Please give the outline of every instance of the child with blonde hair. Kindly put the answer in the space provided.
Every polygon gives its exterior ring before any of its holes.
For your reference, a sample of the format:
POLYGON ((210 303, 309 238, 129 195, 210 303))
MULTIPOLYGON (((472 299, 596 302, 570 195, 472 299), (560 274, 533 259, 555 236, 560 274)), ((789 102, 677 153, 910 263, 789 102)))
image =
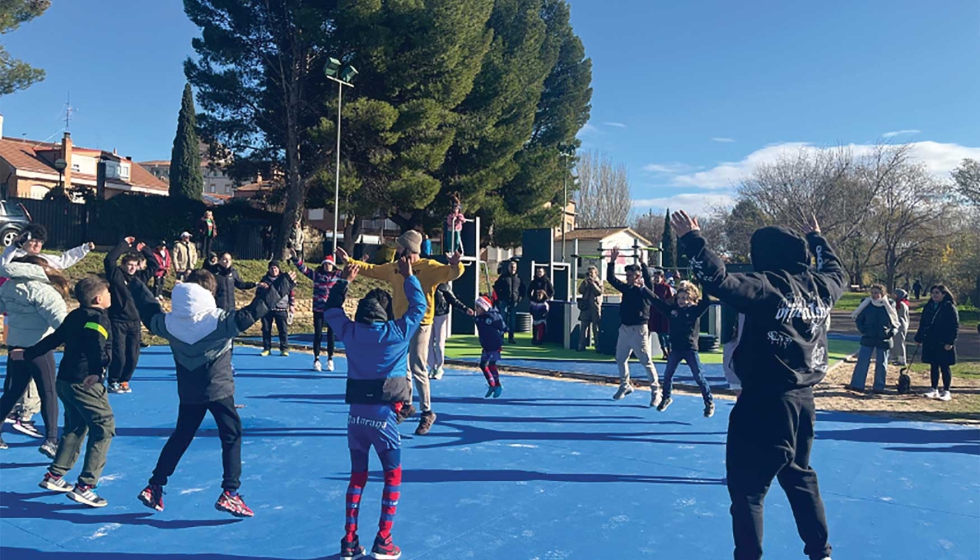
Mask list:
POLYGON ((651 304, 668 319, 670 336, 672 348, 668 358, 663 389, 663 398, 657 408, 663 413, 672 402, 671 394, 673 377, 681 361, 685 361, 691 370, 693 376, 701 391, 704 401, 704 416, 709 419, 714 413, 713 398, 709 387, 704 377, 698 351, 698 346, 700 318, 712 303, 706 298, 702 299, 699 288, 689 281, 681 281, 677 286, 677 292, 674 298, 666 301, 659 298, 652 300, 651 304))

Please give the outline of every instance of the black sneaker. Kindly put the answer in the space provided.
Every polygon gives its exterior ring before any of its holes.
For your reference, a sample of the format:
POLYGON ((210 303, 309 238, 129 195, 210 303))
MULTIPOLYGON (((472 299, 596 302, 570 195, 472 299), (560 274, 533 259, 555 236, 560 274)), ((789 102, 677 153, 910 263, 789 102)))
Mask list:
POLYGON ((106 507, 107 501, 95 493, 94 488, 76 484, 74 488, 67 494, 68 498, 76 502, 81 503, 96 508, 106 507))
POLYGON ((672 404, 673 400, 670 396, 663 398, 657 407, 658 412, 663 412, 672 404))
POLYGON ((710 401, 705 403, 704 412, 704 418, 710 418, 714 415, 715 409, 715 405, 710 401))
POLYGON ((353 540, 348 541, 346 537, 341 540, 341 547, 340 560, 357 560, 365 556, 365 550, 359 543, 359 539, 355 536, 353 540))
POLYGON ((417 435, 427 435, 435 422, 437 415, 431 410, 422 413, 420 421, 415 433, 417 435))
POLYGON ((163 493, 164 495, 163 487, 158 485, 150 484, 138 495, 138 499, 147 507, 161 512, 164 510, 163 493))
POLYGON ((397 560, 401 557, 401 552, 400 548, 393 544, 390 534, 387 538, 383 539, 380 536, 376 537, 372 550, 372 556, 377 560, 397 560))
POLYGON ((411 403, 403 404, 400 410, 397 414, 397 423, 400 424, 406 420, 414 415, 416 411, 415 407, 411 403))
POLYGON ((57 453, 58 449, 58 440, 49 439, 44 442, 39 448, 39 452, 43 454, 51 459, 54 459, 57 453))
POLYGON ((29 420, 18 420, 13 423, 12 428, 21 433, 36 438, 42 438, 45 436, 36 427, 33 421, 29 420))

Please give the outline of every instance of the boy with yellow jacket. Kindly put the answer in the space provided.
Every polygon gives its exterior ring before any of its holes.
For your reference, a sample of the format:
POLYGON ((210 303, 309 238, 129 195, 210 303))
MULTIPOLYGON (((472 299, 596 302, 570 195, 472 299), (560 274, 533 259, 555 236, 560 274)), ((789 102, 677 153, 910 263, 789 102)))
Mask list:
MULTIPOLYGON (((418 330, 414 336, 409 347, 409 368, 419 396, 421 419, 415 432, 417 436, 427 434, 436 420, 436 415, 431 407, 430 388, 427 369, 428 355, 434 315, 434 304, 435 292, 440 284, 450 282, 462 276, 464 268, 460 261, 463 253, 458 252, 447 256, 449 264, 442 264, 434 260, 421 258, 422 234, 411 229, 397 238, 398 257, 407 256, 415 275, 420 282, 426 298, 427 308, 418 330)), ((397 263, 374 265, 351 259, 343 249, 337 248, 338 265, 349 263, 359 266, 361 277, 387 281, 391 285, 394 319, 399 319, 407 312, 409 305, 405 294, 403 276, 399 273, 397 263)))

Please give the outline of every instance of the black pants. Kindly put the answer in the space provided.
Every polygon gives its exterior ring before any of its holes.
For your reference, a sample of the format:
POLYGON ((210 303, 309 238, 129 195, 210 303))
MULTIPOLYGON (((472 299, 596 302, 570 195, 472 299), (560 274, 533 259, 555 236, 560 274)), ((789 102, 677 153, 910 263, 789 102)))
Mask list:
POLYGON ((234 397, 228 397, 221 400, 197 404, 180 404, 176 428, 164 446, 150 480, 150 484, 164 486, 173 474, 180 460, 192 441, 205 416, 206 412, 210 412, 216 423, 222 450, 223 477, 222 488, 226 490, 236 490, 240 487, 241 467, 241 450, 242 428, 241 420, 235 408, 234 397))
POLYGON ((212 237, 208 237, 206 233, 202 241, 202 256, 205 263, 207 263, 212 251, 212 245, 214 238, 212 237))
POLYGON ((163 295, 164 286, 165 282, 165 277, 159 276, 154 276, 153 279, 152 291, 154 296, 158 298, 163 295))
POLYGON ((279 337, 279 350, 286 351, 289 349, 288 338, 287 311, 272 310, 261 319, 261 329, 263 341, 263 349, 267 351, 271 350, 272 327, 274 321, 279 337))
POLYGON ((313 349, 315 358, 321 354, 322 332, 325 327, 327 330, 327 357, 332 359, 335 349, 335 334, 332 328, 325 324, 324 319, 324 312, 313 312, 314 330, 314 345, 313 349))
POLYGON ((808 464, 814 436, 815 411, 812 389, 804 389, 785 394, 763 395, 743 392, 731 412, 726 452, 727 483, 732 503, 731 510, 736 560, 757 560, 762 558, 763 528, 763 503, 773 478, 777 478, 788 498, 795 518, 799 534, 804 542, 804 553, 814 560, 830 556, 831 548, 828 542, 828 528, 815 471, 808 464))
POLYGON ((935 364, 931 364, 931 387, 937 390, 939 386, 940 372, 942 376, 943 386, 943 390, 949 391, 951 384, 951 369, 949 364, 935 364))
POLYGON ((7 358, 7 374, 4 386, 4 392, 0 398, 0 419, 6 418, 24 393, 31 379, 35 381, 41 400, 41 412, 45 427, 46 439, 58 440, 58 424, 59 408, 56 387, 56 371, 53 351, 48 353, 32 361, 13 361, 7 358))
POLYGON ((111 321, 112 351, 111 362, 109 367, 108 378, 109 383, 124 382, 130 381, 136 368, 140 353, 141 330, 139 321, 111 321))

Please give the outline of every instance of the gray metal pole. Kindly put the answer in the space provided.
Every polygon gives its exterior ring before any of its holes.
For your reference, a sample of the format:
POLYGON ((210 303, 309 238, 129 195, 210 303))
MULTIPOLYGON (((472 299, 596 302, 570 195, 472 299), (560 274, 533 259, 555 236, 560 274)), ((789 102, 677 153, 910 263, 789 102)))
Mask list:
POLYGON ((334 212, 333 243, 333 253, 336 254, 338 243, 339 207, 340 164, 341 134, 341 115, 342 103, 343 83, 338 81, 338 105, 337 128, 336 159, 335 199, 334 212))
POLYGON ((562 248, 561 252, 562 262, 566 262, 566 238, 567 206, 568 201, 567 190, 567 165, 566 156, 562 153, 563 171, 563 188, 564 204, 562 210, 562 248))

